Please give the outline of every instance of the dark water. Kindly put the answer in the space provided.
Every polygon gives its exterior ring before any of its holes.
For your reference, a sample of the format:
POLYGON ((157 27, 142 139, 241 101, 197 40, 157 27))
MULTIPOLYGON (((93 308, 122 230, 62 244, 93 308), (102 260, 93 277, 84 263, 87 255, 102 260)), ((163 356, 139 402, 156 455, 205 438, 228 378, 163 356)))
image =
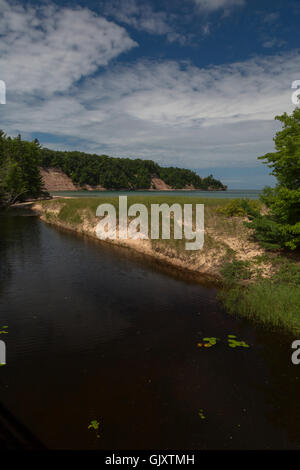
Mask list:
POLYGON ((194 197, 215 198, 239 198, 258 199, 262 191, 260 190, 245 189, 241 190, 213 191, 186 191, 182 190, 178 191, 164 191, 166 192, 158 191, 64 191, 50 192, 54 196, 61 196, 84 197, 115 197, 121 195, 134 196, 132 195, 143 196, 163 196, 172 197, 170 196, 178 197, 182 196, 187 197, 194 197))
POLYGON ((0 337, 7 343, 7 365, 0 368, 0 401, 50 449, 265 449, 300 448, 300 416, 299 407, 300 385, 300 368, 291 364, 290 338, 264 332, 259 328, 229 316, 216 304, 216 290, 176 275, 174 271, 164 270, 154 263, 133 256, 125 250, 111 247, 52 228, 40 222, 36 217, 0 217, 0 326, 7 325, 9 333, 0 337), (251 345, 249 349, 230 349, 226 343, 226 334, 234 334, 251 345), (223 340, 210 349, 198 348, 197 343, 205 336, 215 336, 223 340), (92 419, 100 420, 100 439, 88 426, 92 419), (199 409, 204 409, 205 419, 200 418, 199 409))

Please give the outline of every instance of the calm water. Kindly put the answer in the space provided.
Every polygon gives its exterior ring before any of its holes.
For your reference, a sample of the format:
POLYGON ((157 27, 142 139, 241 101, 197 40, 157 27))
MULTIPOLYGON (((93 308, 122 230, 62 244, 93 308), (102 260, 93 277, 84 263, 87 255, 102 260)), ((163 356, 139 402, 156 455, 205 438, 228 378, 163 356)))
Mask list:
POLYGON ((246 322, 228 316, 216 303, 216 289, 183 277, 154 263, 134 256, 123 249, 115 248, 47 226, 34 217, 2 216, 0 220, 0 326, 7 325, 9 333, 0 337, 7 343, 7 365, 0 368, 0 401, 50 449, 207 449, 300 448, 300 414, 299 407, 300 385, 300 367, 291 365, 291 339, 275 334, 268 334, 246 322), (230 349, 226 343, 226 334, 234 334, 251 345, 249 349, 230 349), (197 344, 204 336, 216 336, 221 340, 214 348, 198 349, 197 344), (87 427, 92 419, 100 420, 100 439, 87 427), (199 409, 204 409, 205 419, 199 417, 199 409))
POLYGON ((122 195, 133 196, 131 195, 152 196, 172 196, 176 197, 181 196, 195 197, 199 196, 207 198, 241 198, 258 199, 261 192, 260 190, 228 190, 226 191, 69 191, 51 192, 52 195, 57 196, 87 197, 94 197, 105 196, 109 197, 122 195))

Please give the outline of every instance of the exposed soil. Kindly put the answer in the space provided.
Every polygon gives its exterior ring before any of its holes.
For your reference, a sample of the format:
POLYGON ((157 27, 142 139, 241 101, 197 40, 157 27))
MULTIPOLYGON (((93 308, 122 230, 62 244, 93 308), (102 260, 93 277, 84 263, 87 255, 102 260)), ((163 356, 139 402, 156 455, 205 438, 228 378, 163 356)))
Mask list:
POLYGON ((71 191, 78 190, 78 187, 76 187, 70 178, 58 168, 40 168, 40 172, 43 180, 44 186, 46 191, 71 191))

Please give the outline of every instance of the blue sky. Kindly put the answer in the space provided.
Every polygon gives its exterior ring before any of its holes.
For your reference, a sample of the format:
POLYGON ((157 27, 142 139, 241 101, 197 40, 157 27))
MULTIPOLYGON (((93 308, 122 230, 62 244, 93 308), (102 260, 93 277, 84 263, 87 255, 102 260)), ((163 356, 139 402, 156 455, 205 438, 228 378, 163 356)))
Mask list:
POLYGON ((300 2, 292 0, 257 1, 253 0, 110 0, 30 2, 0 0, 0 79, 7 83, 7 104, 0 106, 0 127, 10 135, 21 133, 24 138, 38 138, 45 147, 70 150, 74 149, 113 156, 152 159, 165 166, 173 165, 194 169, 202 176, 212 173, 231 188, 258 188, 274 183, 268 168, 256 158, 274 149, 273 136, 281 128, 273 116, 293 111, 291 83, 300 79, 300 63, 299 34, 300 2))

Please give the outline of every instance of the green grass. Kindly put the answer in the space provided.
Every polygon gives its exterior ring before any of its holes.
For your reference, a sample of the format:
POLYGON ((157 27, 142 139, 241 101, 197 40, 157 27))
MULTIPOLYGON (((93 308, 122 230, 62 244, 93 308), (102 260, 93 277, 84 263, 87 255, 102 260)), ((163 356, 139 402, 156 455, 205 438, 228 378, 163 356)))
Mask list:
MULTIPOLYGON (((132 196, 128 196, 128 206, 135 203, 140 203, 145 205, 149 209, 152 203, 160 204, 165 203, 171 205, 175 203, 184 204, 205 204, 206 207, 211 207, 216 208, 224 206, 229 203, 227 199, 195 197, 184 197, 180 196, 176 197, 170 196, 143 196, 136 195, 132 196)), ((66 199, 60 198, 42 201, 42 204, 49 207, 58 203, 62 203, 75 210, 86 209, 90 209, 95 215, 98 205, 105 203, 113 204, 117 209, 119 200, 118 197, 112 197, 102 196, 104 197, 78 198, 66 199)))
POLYGON ((245 287, 239 284, 240 278, 249 279, 252 274, 245 275, 249 267, 240 265, 238 266, 245 277, 238 273, 233 268, 236 262, 232 263, 232 269, 229 265, 225 265, 224 270, 226 279, 225 286, 219 293, 219 297, 229 313, 249 318, 254 321, 269 327, 285 330, 291 333, 300 333, 300 266, 281 257, 274 260, 274 264, 277 268, 274 274, 269 278, 265 279, 261 278, 249 283, 245 287))
MULTIPOLYGON (((116 209, 118 219, 119 197, 103 197, 96 198, 77 198, 67 199, 61 198, 48 201, 43 201, 42 204, 46 210, 46 218, 49 222, 54 220, 57 217, 59 221, 63 222, 72 226, 82 224, 83 218, 87 218, 91 219, 95 217, 97 208, 101 204, 112 204, 116 209), (50 209, 59 209, 58 214, 54 216, 50 209)), ((205 210, 205 221, 213 221, 213 223, 220 220, 221 216, 216 214, 216 210, 228 203, 228 201, 221 199, 217 199, 193 197, 143 196, 135 195, 133 196, 128 196, 127 202, 128 206, 138 203, 147 206, 149 217, 149 234, 150 232, 150 224, 151 204, 161 204, 165 203, 170 206, 177 203, 182 206, 185 204, 193 204, 194 214, 195 212, 195 204, 204 204, 205 210)), ((171 240, 162 240, 160 235, 160 240, 151 240, 153 249, 157 251, 166 252, 171 249, 184 258, 189 257, 193 257, 194 253, 190 252, 186 253, 185 246, 186 240, 174 240, 173 236, 173 224, 171 224, 171 240)), ((223 221, 220 230, 224 230, 223 221)))

